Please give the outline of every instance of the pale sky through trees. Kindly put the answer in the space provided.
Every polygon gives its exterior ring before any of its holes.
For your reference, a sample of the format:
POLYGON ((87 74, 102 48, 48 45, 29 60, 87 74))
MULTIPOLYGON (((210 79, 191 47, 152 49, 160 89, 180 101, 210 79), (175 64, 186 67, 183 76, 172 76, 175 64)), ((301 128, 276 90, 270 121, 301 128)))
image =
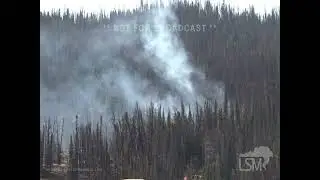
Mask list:
MULTIPOLYGON (((118 0, 114 1, 108 0, 40 0, 40 10, 50 10, 59 8, 63 10, 63 9, 68 8, 72 11, 78 11, 83 8, 87 12, 98 12, 102 9, 106 11, 109 11, 113 9, 132 9, 140 5, 140 0, 118 0)), ((225 0, 225 2, 232 5, 232 6, 241 10, 249 7, 249 5, 254 5, 256 12, 261 13, 265 13, 265 9, 268 13, 272 8, 276 8, 280 7, 280 0, 225 0)), ((155 2, 155 0, 144 0, 145 3, 149 3, 155 2)), ((222 3, 222 0, 214 0, 210 2, 217 3, 222 3)), ((169 2, 168 0, 163 0, 164 3, 169 2)), ((200 2, 205 2, 205 0, 200 0, 200 2)))

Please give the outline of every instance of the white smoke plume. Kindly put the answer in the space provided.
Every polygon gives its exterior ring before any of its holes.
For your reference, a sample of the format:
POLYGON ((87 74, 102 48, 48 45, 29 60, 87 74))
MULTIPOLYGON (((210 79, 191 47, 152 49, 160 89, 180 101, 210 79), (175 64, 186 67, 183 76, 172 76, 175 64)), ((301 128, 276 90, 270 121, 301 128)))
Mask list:
POLYGON ((81 31, 71 27, 67 32, 57 33, 41 25, 40 42, 41 46, 40 89, 40 116, 54 116, 65 117, 67 130, 76 114, 80 115, 80 120, 85 118, 96 119, 101 115, 107 118, 111 111, 118 113, 134 108, 137 101, 142 108, 153 102, 157 105, 161 104, 166 109, 180 106, 180 100, 183 99, 186 105, 201 102, 206 97, 216 98, 218 102, 222 102, 224 94, 223 84, 205 80, 203 73, 189 65, 189 56, 180 40, 175 32, 168 28, 168 24, 179 24, 171 8, 161 8, 131 19, 117 19, 112 25, 96 28, 92 30, 81 31), (68 45, 77 50, 78 54, 71 54, 65 50, 68 45), (153 79, 146 77, 146 73, 153 73, 153 79), (113 27, 120 27, 124 28, 121 32, 113 27), (70 59, 69 56, 77 56, 77 59, 70 59), (122 52, 123 56, 119 56, 122 52))

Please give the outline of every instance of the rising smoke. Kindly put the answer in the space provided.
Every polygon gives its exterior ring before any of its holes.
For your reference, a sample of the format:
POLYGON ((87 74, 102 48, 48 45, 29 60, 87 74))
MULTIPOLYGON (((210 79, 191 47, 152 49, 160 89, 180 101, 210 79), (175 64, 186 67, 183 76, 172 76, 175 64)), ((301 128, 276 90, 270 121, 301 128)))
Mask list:
POLYGON ((40 108, 41 116, 63 116, 66 120, 68 130, 68 119, 74 119, 76 114, 93 119, 101 115, 105 116, 112 111, 118 113, 134 108, 137 101, 142 108, 149 105, 151 101, 157 105, 162 105, 165 109, 179 107, 181 98, 187 104, 201 103, 204 98, 213 98, 221 103, 223 99, 223 86, 219 83, 206 80, 204 74, 199 70, 191 66, 188 62, 190 57, 186 51, 176 32, 172 32, 167 25, 179 23, 170 8, 162 8, 150 12, 141 16, 130 19, 117 19, 112 24, 119 26, 106 26, 84 31, 70 26, 67 31, 57 32, 45 26, 41 26, 40 41, 41 46, 40 89, 40 108), (125 25, 126 29, 120 32, 112 28, 125 25), (66 47, 77 50, 73 52, 68 51, 66 47))

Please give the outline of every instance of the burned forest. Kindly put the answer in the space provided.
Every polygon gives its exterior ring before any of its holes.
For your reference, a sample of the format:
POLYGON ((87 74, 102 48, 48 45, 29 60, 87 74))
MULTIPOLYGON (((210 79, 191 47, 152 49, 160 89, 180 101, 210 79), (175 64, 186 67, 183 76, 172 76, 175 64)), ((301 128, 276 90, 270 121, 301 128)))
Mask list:
POLYGON ((152 180, 182 180, 185 176, 189 179, 218 180, 271 180, 280 179, 280 8, 264 14, 257 14, 253 7, 243 11, 238 11, 225 4, 213 5, 209 1, 203 5, 198 3, 178 1, 169 5, 141 3, 141 7, 129 10, 114 10, 108 13, 72 12, 68 10, 54 10, 50 12, 40 12, 40 174, 45 178, 76 180, 80 179, 97 180, 117 180, 129 178, 152 180), (239 170, 239 154, 251 151, 260 146, 269 147, 273 154, 265 168, 261 171, 246 172, 239 170))

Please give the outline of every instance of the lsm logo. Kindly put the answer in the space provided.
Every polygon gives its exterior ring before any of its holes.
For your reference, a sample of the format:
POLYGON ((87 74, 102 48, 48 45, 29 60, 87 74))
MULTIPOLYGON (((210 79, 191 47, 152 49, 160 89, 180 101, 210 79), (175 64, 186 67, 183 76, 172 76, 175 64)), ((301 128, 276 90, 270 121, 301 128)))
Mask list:
POLYGON ((238 161, 238 165, 239 171, 249 172, 252 171, 261 171, 266 170, 266 167, 269 162, 271 157, 273 157, 273 153, 269 148, 264 146, 262 146, 254 148, 254 151, 251 151, 243 154, 239 154, 238 161))

